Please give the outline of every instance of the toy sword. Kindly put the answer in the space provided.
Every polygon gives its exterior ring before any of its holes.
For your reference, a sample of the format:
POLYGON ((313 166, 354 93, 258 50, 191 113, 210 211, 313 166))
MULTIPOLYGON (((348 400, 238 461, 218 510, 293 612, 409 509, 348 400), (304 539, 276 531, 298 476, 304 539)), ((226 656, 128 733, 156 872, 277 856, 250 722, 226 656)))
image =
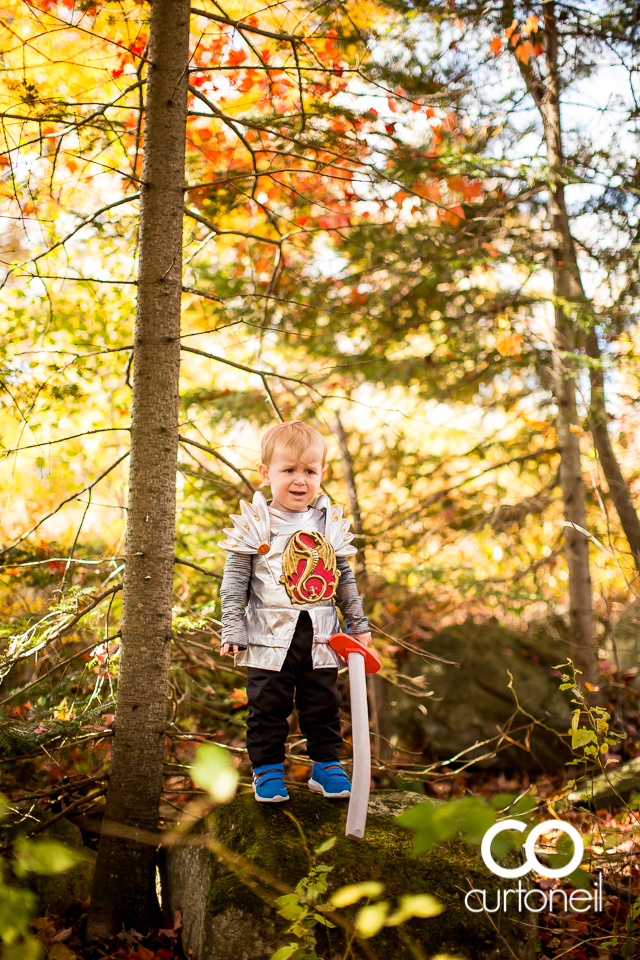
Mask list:
POLYGON ((330 646, 348 662, 351 705, 353 760, 352 788, 348 810, 345 833, 347 837, 359 839, 364 838, 370 789, 371 771, 371 754, 366 685, 366 673, 375 673, 381 668, 381 662, 377 655, 353 637, 343 633, 339 633, 332 636, 329 641, 330 646))

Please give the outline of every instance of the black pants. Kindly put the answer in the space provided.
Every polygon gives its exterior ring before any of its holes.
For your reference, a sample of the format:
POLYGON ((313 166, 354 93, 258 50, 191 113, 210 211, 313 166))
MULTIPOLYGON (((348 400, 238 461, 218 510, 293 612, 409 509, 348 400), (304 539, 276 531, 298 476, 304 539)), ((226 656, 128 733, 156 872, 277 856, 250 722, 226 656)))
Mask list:
POLYGON ((247 685, 248 709, 246 742, 250 761, 254 767, 272 763, 282 763, 285 758, 285 741, 289 732, 288 718, 292 714, 295 702, 301 732, 307 741, 307 752, 314 761, 337 761, 342 740, 339 716, 340 694, 336 687, 337 668, 313 668, 312 659, 313 629, 310 615, 305 611, 301 611, 293 638, 281 671, 276 671, 247 667, 247 685))

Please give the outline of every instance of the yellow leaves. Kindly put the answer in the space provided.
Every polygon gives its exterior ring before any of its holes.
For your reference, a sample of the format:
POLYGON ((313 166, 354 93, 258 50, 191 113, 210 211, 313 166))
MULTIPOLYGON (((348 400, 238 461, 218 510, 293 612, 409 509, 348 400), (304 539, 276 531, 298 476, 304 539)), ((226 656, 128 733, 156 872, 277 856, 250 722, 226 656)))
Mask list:
MULTIPOLYGON (((532 56, 538 57, 543 51, 543 45, 539 43, 534 44, 526 38, 539 30, 539 19, 531 14, 526 20, 519 33, 517 32, 518 22, 515 18, 506 30, 504 40, 512 43, 517 60, 523 64, 527 64, 532 56)), ((501 52, 503 45, 503 39, 496 37, 491 41, 490 48, 495 57, 501 52)))
POLYGON ((516 29, 518 24, 518 20, 514 19, 510 27, 505 30, 505 35, 508 40, 512 40, 513 43, 517 42, 518 34, 516 34, 514 39, 514 32, 516 29))
POLYGON ((54 944, 48 953, 48 960, 75 960, 77 955, 68 948, 62 943, 59 942, 54 944))
POLYGON ((528 39, 516 46, 515 55, 516 57, 521 63, 526 64, 534 53, 534 48, 532 44, 528 39))
POLYGON ((339 909, 351 905, 361 899, 379 896, 383 892, 384 888, 383 884, 375 881, 366 881, 361 883, 348 885, 338 889, 330 896, 330 901, 333 906, 339 909))
POLYGON ((549 425, 547 422, 529 418, 527 417, 522 417, 523 420, 527 427, 535 431, 540 432, 546 429, 549 425))
POLYGON ((384 926, 389 907, 387 901, 383 901, 368 905, 361 909, 356 918, 355 925, 357 931, 360 936, 364 938, 369 938, 376 935, 384 926))
POLYGON ((515 357, 521 355, 521 347, 523 340, 523 336, 516 333, 500 341, 496 344, 496 348, 501 355, 507 357, 515 357))
POLYGON ((355 927, 359 935, 364 938, 369 938, 376 935, 384 926, 397 926, 414 917, 427 918, 439 915, 445 909, 434 897, 428 894, 402 896, 398 908, 389 915, 390 905, 388 901, 380 901, 367 905, 360 910, 355 919, 355 927))
POLYGON ((585 438, 587 436, 584 430, 581 426, 574 424, 570 424, 569 429, 571 433, 581 438, 585 438))
POLYGON ((53 710, 53 717, 58 720, 66 720, 73 719, 75 715, 73 708, 68 705, 66 696, 53 710))
POLYGON ((385 926, 393 926, 398 925, 413 917, 427 918, 439 915, 443 911, 444 907, 432 896, 428 894, 421 894, 417 895, 402 896, 398 909, 391 916, 386 919, 385 926))

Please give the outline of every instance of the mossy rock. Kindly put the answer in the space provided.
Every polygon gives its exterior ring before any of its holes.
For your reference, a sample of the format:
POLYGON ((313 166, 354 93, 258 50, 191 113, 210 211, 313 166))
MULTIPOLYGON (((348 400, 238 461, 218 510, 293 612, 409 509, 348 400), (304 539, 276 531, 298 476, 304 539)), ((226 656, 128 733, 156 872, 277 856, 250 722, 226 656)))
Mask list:
MULTIPOLYGON (((439 899, 445 910, 435 918, 410 920, 399 927, 387 927, 367 942, 378 960, 415 960, 409 941, 427 957, 447 953, 471 960, 532 960, 535 955, 535 917, 527 912, 488 916, 469 912, 463 900, 471 888, 487 889, 487 902, 495 903, 496 891, 505 883, 486 870, 477 847, 458 842, 443 844, 415 858, 412 854, 412 835, 396 823, 396 813, 422 798, 412 793, 377 792, 373 794, 364 841, 345 839, 346 802, 329 801, 301 789, 292 790, 289 804, 257 804, 252 795, 243 793, 196 824, 186 845, 167 850, 163 865, 163 905, 168 917, 182 911, 182 941, 185 954, 199 960, 265 960, 292 937, 286 935, 287 925, 273 908, 274 891, 244 876, 202 845, 208 834, 226 848, 292 887, 309 871, 308 852, 335 835, 338 842, 316 860, 334 867, 329 874, 329 891, 366 880, 377 880, 385 885, 384 897, 395 903, 404 894, 428 893, 439 899)), ((340 929, 329 930, 330 944, 324 927, 316 927, 318 956, 333 958, 343 945, 340 929)), ((353 921, 357 906, 344 912, 353 921)), ((356 958, 365 955, 356 944, 356 958)))

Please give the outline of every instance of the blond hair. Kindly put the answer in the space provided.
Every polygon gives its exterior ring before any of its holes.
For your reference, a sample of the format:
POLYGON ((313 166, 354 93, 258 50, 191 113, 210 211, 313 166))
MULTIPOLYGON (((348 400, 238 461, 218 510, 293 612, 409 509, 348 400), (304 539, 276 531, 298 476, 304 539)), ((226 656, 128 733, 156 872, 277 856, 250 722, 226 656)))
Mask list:
POLYGON ((290 421, 281 423, 269 429, 263 436, 261 446, 261 462, 268 467, 273 459, 277 447, 285 447, 291 450, 296 457, 300 457, 309 447, 315 447, 322 456, 322 464, 324 468, 327 452, 327 445, 324 438, 317 429, 300 421, 290 421))

